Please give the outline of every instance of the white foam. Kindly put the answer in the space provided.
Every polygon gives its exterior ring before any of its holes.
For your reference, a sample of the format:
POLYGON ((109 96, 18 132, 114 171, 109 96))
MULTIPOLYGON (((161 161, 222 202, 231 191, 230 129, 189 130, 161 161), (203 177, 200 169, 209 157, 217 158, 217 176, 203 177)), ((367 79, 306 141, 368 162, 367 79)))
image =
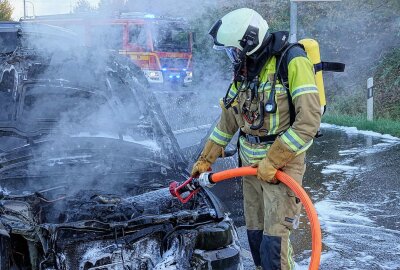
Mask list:
POLYGON ((382 134, 377 132, 371 131, 359 130, 355 127, 348 127, 335 125, 333 124, 321 123, 321 128, 336 129, 342 130, 348 134, 360 134, 368 136, 383 138, 384 139, 388 141, 386 142, 392 142, 393 144, 393 141, 400 142, 400 138, 387 134, 382 134))
POLYGON ((361 149, 359 148, 352 148, 350 149, 344 150, 340 150, 339 153, 340 156, 350 155, 359 153, 360 151, 361 153, 361 149))
POLYGON ((325 200, 316 203, 315 207, 317 210, 319 217, 324 221, 322 223, 325 225, 337 222, 345 222, 347 225, 356 224, 370 225, 374 222, 369 218, 365 216, 361 210, 365 208, 366 205, 352 202, 343 202, 331 200, 325 200))
POLYGON ((354 171, 358 170, 362 170, 362 168, 360 167, 346 165, 340 164, 331 164, 333 165, 328 165, 320 172, 323 174, 341 173, 344 172, 348 174, 353 174, 354 171))
MULTIPOLYGON (((396 230, 391 229, 381 226, 369 217, 369 213, 372 213, 379 209, 379 204, 373 207, 369 204, 358 203, 347 201, 324 200, 315 204, 324 234, 323 241, 327 251, 321 258, 321 269, 372 269, 371 261, 374 261, 374 265, 379 266, 379 269, 399 269, 400 265, 400 261, 396 257, 400 251, 400 245, 393 243, 399 243, 400 239, 400 232, 396 230)), ((301 266, 306 265, 307 259, 299 263, 301 266)))

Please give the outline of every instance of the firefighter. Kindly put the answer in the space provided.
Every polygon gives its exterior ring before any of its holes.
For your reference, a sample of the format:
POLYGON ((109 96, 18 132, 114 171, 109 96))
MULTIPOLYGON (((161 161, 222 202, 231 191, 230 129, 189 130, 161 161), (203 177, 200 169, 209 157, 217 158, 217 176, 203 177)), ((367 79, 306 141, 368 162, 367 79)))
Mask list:
POLYGON ((321 115, 319 95, 315 80, 313 66, 302 47, 289 45, 287 32, 269 32, 267 22, 255 11, 244 7, 228 13, 214 24, 209 33, 213 39, 215 49, 225 51, 232 62, 234 71, 233 80, 224 98, 220 101, 222 109, 220 119, 209 138, 199 158, 192 168, 192 175, 196 176, 208 170, 215 160, 223 154, 224 149, 238 130, 239 132, 238 144, 239 148, 239 166, 249 166, 258 167, 257 177, 251 176, 243 177, 244 211, 248 239, 252 256, 258 270, 294 269, 293 252, 289 238, 290 232, 298 225, 301 206, 299 200, 289 188, 276 180, 274 176, 277 170, 282 170, 301 184, 305 169, 305 152, 311 145, 319 127, 321 115))

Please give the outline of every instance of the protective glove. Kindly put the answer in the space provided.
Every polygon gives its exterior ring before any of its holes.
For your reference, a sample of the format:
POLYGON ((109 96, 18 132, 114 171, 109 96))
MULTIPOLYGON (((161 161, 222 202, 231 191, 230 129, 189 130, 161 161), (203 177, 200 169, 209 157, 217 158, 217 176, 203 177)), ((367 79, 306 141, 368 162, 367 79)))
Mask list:
POLYGON ((259 180, 267 182, 272 184, 276 184, 279 182, 278 181, 275 177, 275 175, 277 171, 277 169, 273 167, 268 158, 265 158, 260 161, 260 162, 256 164, 252 164, 253 169, 254 168, 258 168, 257 171, 257 177, 259 180))
POLYGON ((265 181, 271 183, 276 183, 279 181, 274 177, 277 170, 283 167, 296 156, 296 153, 289 149, 287 145, 278 137, 271 146, 268 151, 267 156, 258 163, 257 178, 260 180, 265 181))
POLYGON ((193 166, 191 174, 194 178, 198 176, 202 173, 208 171, 210 167, 215 161, 217 158, 221 156, 224 150, 223 148, 212 141, 208 140, 199 158, 193 166))

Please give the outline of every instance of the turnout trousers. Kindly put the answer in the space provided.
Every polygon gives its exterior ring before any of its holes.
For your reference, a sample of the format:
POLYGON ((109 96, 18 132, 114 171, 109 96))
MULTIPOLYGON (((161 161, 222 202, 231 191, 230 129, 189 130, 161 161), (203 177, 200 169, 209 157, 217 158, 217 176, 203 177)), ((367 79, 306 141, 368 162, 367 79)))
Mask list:
MULTIPOLYGON (((294 269, 293 252, 289 237, 291 230, 298 227, 301 205, 299 200, 289 188, 282 183, 276 184, 272 184, 258 180, 255 176, 247 176, 243 177, 244 211, 248 237, 252 255, 256 266, 262 266, 263 270, 281 270, 294 269)), ((296 157, 281 170, 293 178, 301 185, 305 169, 305 152, 296 157)), ((244 167, 251 164, 244 163, 244 167)))

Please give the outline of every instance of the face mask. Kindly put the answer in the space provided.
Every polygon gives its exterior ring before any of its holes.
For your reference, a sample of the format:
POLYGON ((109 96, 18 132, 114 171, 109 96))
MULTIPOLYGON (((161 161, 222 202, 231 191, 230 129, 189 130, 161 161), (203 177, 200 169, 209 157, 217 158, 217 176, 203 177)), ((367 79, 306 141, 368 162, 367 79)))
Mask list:
POLYGON ((229 58, 233 65, 237 65, 241 63, 240 55, 241 51, 238 49, 234 47, 230 47, 220 46, 215 45, 212 47, 216 50, 224 50, 229 58))

